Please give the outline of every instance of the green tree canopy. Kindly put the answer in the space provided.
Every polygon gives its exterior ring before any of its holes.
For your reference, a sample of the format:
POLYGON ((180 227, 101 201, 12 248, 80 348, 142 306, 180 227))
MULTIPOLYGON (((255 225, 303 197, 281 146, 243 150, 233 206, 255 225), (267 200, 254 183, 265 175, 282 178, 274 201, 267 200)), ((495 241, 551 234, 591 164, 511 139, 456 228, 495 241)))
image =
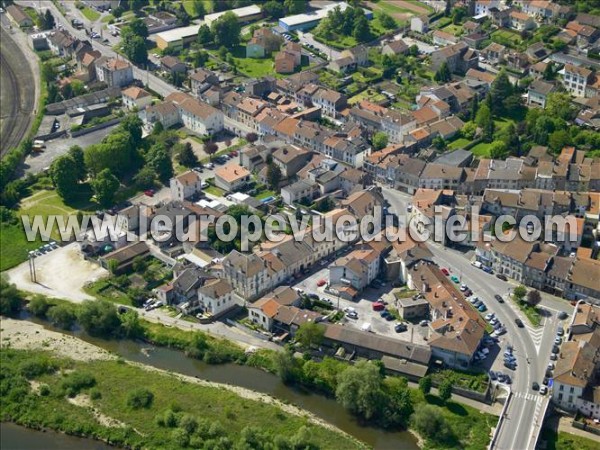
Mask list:
POLYGON ((384 148, 388 145, 388 136, 386 133, 382 132, 379 132, 375 133, 372 140, 373 140, 373 146, 375 150, 380 150, 384 148))
POLYGON ((119 182, 109 169, 105 169, 98 174, 98 175, 91 183, 92 189, 99 204, 106 206, 110 206, 114 201, 115 195, 119 188, 119 182))
POLYGON ((281 170, 278 165, 272 162, 272 163, 268 165, 267 170, 267 180, 268 184, 271 189, 278 189, 282 178, 282 174, 281 170))
POLYGON ((241 28, 236 15, 229 11, 224 14, 212 23, 211 30, 213 32, 216 45, 225 47, 230 49, 238 45, 240 41, 241 28))
POLYGON ((336 392, 336 399, 349 411, 366 419, 371 419, 376 415, 382 406, 383 396, 382 381, 382 377, 378 366, 369 361, 360 361, 355 365, 349 367, 339 374, 336 392))
POLYGON ((81 169, 70 155, 66 154, 56 159, 52 164, 50 168, 50 176, 58 194, 61 198, 67 201, 73 199, 77 192, 79 171, 81 169))
POLYGON ((94 300, 84 302, 78 312, 78 319, 80 324, 89 334, 104 337, 116 335, 119 331, 121 323, 117 313, 116 307, 111 303, 104 301, 94 300))
POLYGON ((61 328, 65 330, 70 330, 74 324, 76 320, 76 316, 73 310, 72 306, 64 304, 60 304, 55 306, 51 306, 48 311, 47 316, 53 325, 61 328))
POLYGON ((295 336, 296 340, 305 348, 311 348, 318 347, 322 343, 325 331, 325 326, 312 322, 308 322, 300 326, 295 336))

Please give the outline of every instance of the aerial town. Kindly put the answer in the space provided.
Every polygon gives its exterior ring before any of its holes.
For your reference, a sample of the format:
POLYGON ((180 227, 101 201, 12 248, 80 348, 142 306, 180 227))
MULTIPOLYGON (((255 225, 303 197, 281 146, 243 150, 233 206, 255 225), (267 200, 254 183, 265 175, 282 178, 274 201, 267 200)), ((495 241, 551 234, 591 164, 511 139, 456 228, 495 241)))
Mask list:
POLYGON ((0 324, 0 405, 2 448, 271 449, 389 449, 590 450, 600 448, 600 0, 171 0, 0 0, 1 61, 0 324))

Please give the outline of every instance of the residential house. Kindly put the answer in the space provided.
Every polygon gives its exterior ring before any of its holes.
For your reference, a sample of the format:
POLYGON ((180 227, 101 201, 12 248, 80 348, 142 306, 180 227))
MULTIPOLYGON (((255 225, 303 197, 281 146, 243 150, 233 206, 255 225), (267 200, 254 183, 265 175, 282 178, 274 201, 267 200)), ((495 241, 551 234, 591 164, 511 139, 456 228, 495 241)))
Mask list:
POLYGON ((13 22, 17 24, 18 27, 22 28, 33 27, 33 21, 30 16, 26 13, 21 6, 15 4, 11 4, 6 7, 6 12, 9 17, 13 22))
POLYGON ((191 95, 179 92, 174 92, 165 98, 166 102, 173 102, 177 107, 181 123, 190 130, 201 135, 210 135, 215 134, 223 130, 224 126, 224 118, 223 114, 220 110, 213 107, 192 97, 191 95))
POLYGON ((283 176, 286 178, 291 178, 301 170, 308 162, 312 157, 312 152, 309 151, 303 148, 290 145, 285 145, 276 150, 272 155, 273 163, 279 167, 283 176))
POLYGON ((380 269, 380 253, 374 249, 355 249, 347 255, 339 258, 329 266, 329 285, 339 291, 341 296, 348 299, 352 299, 378 277, 380 269))
POLYGON ((419 16, 414 16, 411 18, 411 22, 410 26, 412 31, 422 34, 426 34, 429 30, 429 17, 426 15, 421 15, 419 16))
POLYGON ((568 340, 562 344, 558 360, 556 361, 553 379, 552 400, 559 408, 576 414, 580 414, 591 419, 600 420, 600 309, 596 306, 584 303, 578 303, 571 324, 568 340))
POLYGON ((472 3, 473 11, 473 15, 478 16, 485 16, 490 14, 490 9, 494 8, 497 10, 500 8, 503 2, 500 0, 477 0, 472 3))
POLYGON ((471 49, 463 41, 446 47, 435 51, 430 55, 431 59, 431 69, 437 72, 444 62, 448 65, 449 70, 453 73, 465 73, 470 68, 476 68, 478 65, 478 55, 476 51, 471 49))
POLYGON ((256 30, 252 38, 248 42, 246 46, 246 58, 263 58, 270 55, 273 52, 279 50, 280 47, 284 40, 281 36, 274 33, 270 27, 263 27, 256 30))
POLYGON ((247 305, 248 313, 248 319, 257 325, 268 331, 272 330, 275 318, 278 312, 281 307, 296 307, 300 305, 301 300, 299 294, 288 286, 282 286, 275 289, 271 292, 265 295, 254 303, 247 305))
POLYGON ((600 304, 600 287, 597 285, 600 278, 600 261, 589 258, 581 258, 577 257, 573 263, 568 275, 566 284, 565 297, 570 300, 576 300, 583 299, 597 305, 600 304))
POLYGON ((406 135, 417 127, 416 119, 412 116, 401 112, 397 110, 389 110, 381 117, 381 128, 388 136, 389 143, 398 144, 403 143, 406 135))
POLYGON ((381 53, 384 55, 393 56, 401 55, 405 55, 409 52, 409 47, 402 39, 398 39, 390 42, 385 43, 382 47, 381 53))
POLYGON ((95 63, 97 59, 101 57, 101 52, 94 50, 90 51, 87 51, 81 54, 81 58, 78 58, 78 71, 75 76, 80 80, 86 83, 95 80, 96 76, 96 72, 95 63))
POLYGON ((106 83, 110 87, 115 87, 113 86, 122 87, 127 86, 133 82, 133 70, 131 64, 124 60, 120 59, 103 56, 97 60, 95 64, 96 68, 96 77, 98 81, 106 83))
POLYGON ((525 13, 514 10, 510 12, 509 17, 510 23, 510 27, 518 31, 523 31, 532 29, 536 27, 535 21, 532 17, 525 13))
POLYGON ((122 91, 122 101, 123 105, 129 110, 137 109, 138 110, 142 110, 151 105, 152 105, 152 97, 150 93, 143 89, 136 86, 132 86, 122 91))
POLYGON ((48 44, 51 51, 56 55, 64 57, 71 56, 71 55, 78 40, 72 36, 66 31, 59 30, 50 35, 48 39, 48 44))
POLYGON ((286 204, 291 205, 304 199, 312 200, 319 191, 319 186, 311 180, 300 180, 281 188, 281 192, 282 199, 286 204))
POLYGON ((198 299, 197 305, 193 311, 200 309, 204 313, 213 316, 219 316, 238 305, 236 296, 232 287, 225 279, 218 278, 206 281, 203 286, 199 287, 197 291, 198 299))
POLYGON ((593 72, 589 69, 571 64, 567 64, 564 66, 563 85, 568 92, 577 97, 585 97, 586 87, 591 78, 593 72))
POLYGON ((360 45, 356 47, 342 51, 339 58, 329 63, 328 68, 334 72, 345 73, 356 70, 359 67, 368 65, 368 51, 367 47, 363 45, 360 45))
POLYGON ((530 67, 529 68, 529 74, 532 78, 537 79, 543 79, 544 77, 549 64, 543 61, 540 61, 530 67))
POLYGON ((283 74, 292 73, 301 65, 302 48, 299 44, 292 42, 288 42, 284 48, 275 56, 275 72, 283 74))
POLYGON ((180 60, 174 56, 168 55, 163 57, 160 61, 161 69, 166 72, 172 75, 176 73, 181 73, 185 74, 187 71, 187 67, 185 63, 180 60))
POLYGON ((198 173, 191 170, 170 179, 171 199, 177 201, 183 201, 193 197, 200 193, 202 181, 198 173))
POLYGON ((446 32, 442 30, 435 30, 433 33, 433 43, 438 46, 443 47, 455 44, 459 42, 459 38, 451 33, 446 32))
POLYGON ((143 110, 139 114, 147 129, 151 130, 156 122, 160 122, 165 129, 169 128, 181 122, 177 106, 171 102, 163 102, 158 104, 150 106, 143 110))
POLYGON ((419 178, 419 187, 426 189, 445 189, 458 190, 465 178, 465 170, 461 167, 457 167, 441 164, 430 163, 425 166, 419 178))
POLYGON ((149 249, 146 243, 147 242, 139 241, 130 244, 102 256, 100 259, 101 266, 107 269, 110 267, 117 273, 122 273, 130 270, 135 258, 145 256, 149 253, 149 249), (116 263, 112 263, 111 261, 116 261, 116 263))
POLYGON ((230 164, 221 167, 215 171, 215 185, 220 188, 228 192, 235 192, 247 184, 250 180, 250 172, 246 169, 236 164, 230 164))
POLYGON ((489 35, 485 32, 476 32, 468 34, 462 37, 462 41, 472 48, 479 49, 483 44, 483 43, 488 41, 489 35))
POLYGON ((539 79, 535 79, 530 85, 528 89, 527 100, 527 106, 537 106, 545 108, 546 102, 548 95, 555 91, 556 87, 554 84, 543 81, 539 79))
POLYGON ((212 72, 206 69, 198 69, 190 75, 190 87, 193 95, 197 97, 201 95, 205 91, 209 89, 210 87, 219 85, 219 78, 212 72))
POLYGON ((339 111, 343 109, 347 106, 347 98, 345 95, 333 90, 325 88, 319 88, 312 98, 312 103, 316 106, 320 107, 324 116, 334 119, 337 117, 339 111))
MULTIPOLYGON (((223 259, 222 264, 223 276, 243 299, 249 301, 257 298, 268 290, 272 288, 274 282, 273 277, 274 272, 264 259, 253 253, 247 254, 233 250, 223 259)), ((281 279, 277 279, 278 282, 284 281, 282 276, 281 279)))
POLYGON ((488 61, 492 64, 498 64, 504 61, 506 53, 506 47, 497 43, 493 42, 481 51, 482 56, 488 61))

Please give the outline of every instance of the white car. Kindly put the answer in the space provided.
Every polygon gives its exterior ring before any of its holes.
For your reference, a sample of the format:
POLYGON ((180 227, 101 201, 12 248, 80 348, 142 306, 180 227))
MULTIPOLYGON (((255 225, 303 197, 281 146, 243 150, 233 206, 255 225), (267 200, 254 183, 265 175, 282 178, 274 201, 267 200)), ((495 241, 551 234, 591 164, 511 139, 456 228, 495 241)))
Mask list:
POLYGON ((543 385, 542 385, 539 390, 539 392, 541 395, 545 395, 548 391, 547 387, 543 385))
POLYGON ((209 185, 206 181, 202 181, 201 184, 201 188, 204 188, 202 189, 209 187, 209 185))

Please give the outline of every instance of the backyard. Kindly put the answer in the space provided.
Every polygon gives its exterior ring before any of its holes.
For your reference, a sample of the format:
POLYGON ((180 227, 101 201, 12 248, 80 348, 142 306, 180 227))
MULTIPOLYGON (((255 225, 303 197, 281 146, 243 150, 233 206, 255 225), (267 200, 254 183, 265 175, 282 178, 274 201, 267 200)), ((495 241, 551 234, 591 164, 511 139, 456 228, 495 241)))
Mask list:
POLYGON ((93 22, 97 20, 102 15, 94 9, 91 8, 87 6, 86 6, 81 9, 82 14, 89 20, 93 22))

